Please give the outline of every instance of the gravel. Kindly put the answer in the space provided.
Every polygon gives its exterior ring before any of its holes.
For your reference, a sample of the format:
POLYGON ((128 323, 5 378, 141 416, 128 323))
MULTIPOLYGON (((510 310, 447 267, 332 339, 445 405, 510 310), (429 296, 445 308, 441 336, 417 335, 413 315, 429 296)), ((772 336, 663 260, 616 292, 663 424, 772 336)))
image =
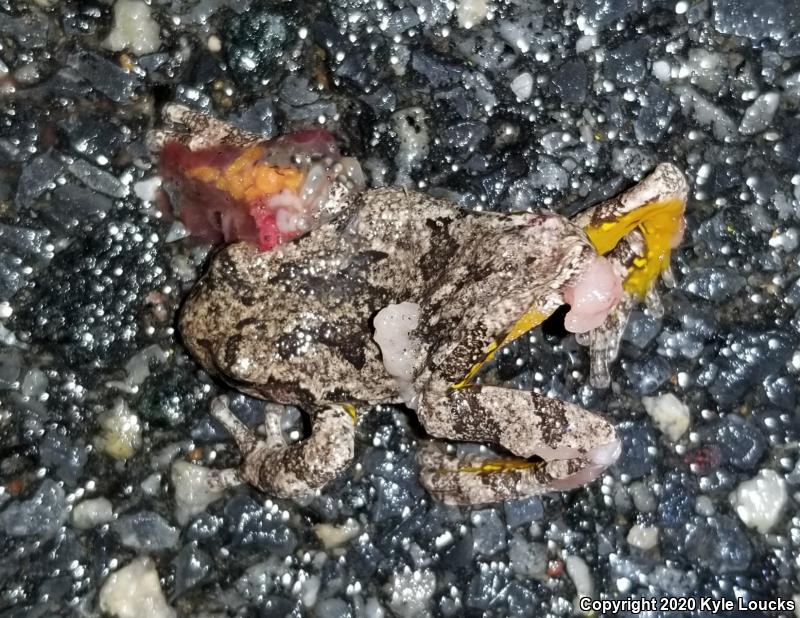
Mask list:
POLYGON ((7 560, 0 567, 3 616, 135 615, 142 598, 151 601, 154 615, 464 616, 567 615, 581 590, 612 599, 645 596, 788 598, 796 594, 797 489, 800 483, 798 400, 800 289, 795 271, 800 257, 800 72, 800 16, 794 3, 777 0, 577 0, 565 3, 417 0, 381 4, 364 0, 312 0, 301 5, 257 0, 87 3, 24 0, 0 3, 0 427, 0 542, 7 560), (470 208, 508 212, 546 206, 569 215, 614 195, 663 160, 683 168, 692 187, 685 238, 673 254, 674 287, 660 287, 663 313, 637 308, 629 320, 609 390, 589 388, 587 353, 553 321, 499 353, 481 379, 571 399, 605 415, 617 425, 624 451, 617 464, 585 489, 469 509, 435 505, 419 484, 415 457, 424 433, 411 412, 386 405, 358 422, 355 464, 313 499, 298 505, 244 487, 221 489, 216 472, 239 461, 225 431, 207 415, 211 398, 227 393, 234 413, 256 431, 268 413, 281 415, 285 435, 297 440, 308 428, 298 409, 264 405, 199 372, 175 332, 175 313, 207 261, 208 250, 196 244, 163 206, 158 171, 143 138, 166 102, 181 101, 269 138, 311 126, 327 127, 363 165, 371 185, 420 188, 470 208))

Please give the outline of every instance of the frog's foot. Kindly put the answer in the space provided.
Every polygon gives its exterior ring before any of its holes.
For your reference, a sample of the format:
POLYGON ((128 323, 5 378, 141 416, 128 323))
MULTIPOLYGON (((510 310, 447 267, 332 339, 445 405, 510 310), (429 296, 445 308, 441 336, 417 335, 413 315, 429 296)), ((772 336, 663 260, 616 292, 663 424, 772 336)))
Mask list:
POLYGON ((599 254, 607 257, 612 267, 623 279, 621 299, 606 317, 604 322, 583 337, 579 337, 580 342, 592 346, 590 383, 596 387, 607 387, 610 382, 608 365, 617 355, 620 340, 631 310, 636 302, 643 301, 654 314, 662 310, 654 284, 662 278, 669 284, 673 279, 669 267, 671 250, 681 242, 684 231, 684 211, 688 194, 688 184, 679 169, 671 164, 661 164, 641 182, 622 194, 584 211, 573 218, 573 222, 583 228, 599 254))
POLYGON ((262 440, 239 421, 228 408, 224 398, 216 398, 210 413, 224 425, 236 442, 242 454, 242 463, 239 470, 241 479, 266 493, 283 498, 300 498, 310 495, 338 476, 352 459, 354 447, 354 416, 348 406, 339 405, 321 410, 314 415, 311 436, 300 442, 287 445, 268 435, 267 440, 262 440))
MULTIPOLYGON (((515 492, 519 495, 569 489, 592 480, 616 460, 620 453, 620 443, 613 426, 600 416, 573 404, 527 391, 479 385, 468 385, 458 389, 451 389, 441 396, 431 396, 430 391, 422 392, 418 415, 427 432, 435 437, 462 441, 494 443, 511 452, 517 458, 493 464, 496 469, 450 462, 445 465, 438 458, 435 465, 431 465, 431 455, 425 450, 422 461, 425 486, 458 487, 460 483, 477 483, 499 492, 515 492)), ((445 489, 432 492, 437 495, 445 489)))
POLYGON ((447 504, 464 505, 474 505, 522 498, 553 491, 567 491, 590 482, 600 475, 616 454, 604 450, 594 454, 595 460, 584 457, 546 461, 540 460, 534 461, 518 458, 496 458, 477 456, 469 456, 461 459, 446 455, 436 446, 428 444, 419 452, 418 459, 421 467, 420 476, 421 483, 435 498, 447 504))

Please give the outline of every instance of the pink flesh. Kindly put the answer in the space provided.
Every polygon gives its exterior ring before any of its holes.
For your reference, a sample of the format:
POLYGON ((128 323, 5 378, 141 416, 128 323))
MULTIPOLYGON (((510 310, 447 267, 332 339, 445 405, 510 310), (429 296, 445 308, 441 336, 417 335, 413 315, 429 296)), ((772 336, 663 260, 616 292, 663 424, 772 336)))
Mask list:
POLYGON ((570 310, 565 317, 565 328, 569 331, 575 333, 582 333, 598 327, 604 322, 608 314, 617 304, 622 294, 622 283, 609 261, 602 256, 594 256, 589 266, 576 285, 568 288, 564 291, 564 301, 570 305, 570 310))
POLYGON ((564 491, 570 490, 586 484, 597 478, 602 472, 616 461, 621 453, 621 443, 617 438, 607 443, 600 445, 588 452, 585 456, 592 464, 565 478, 554 480, 552 484, 553 489, 564 491))
MULTIPOLYGON (((242 149, 225 146, 212 147, 193 151, 177 141, 168 141, 162 149, 160 173, 167 183, 174 187, 178 203, 173 205, 180 219, 192 235, 205 242, 216 244, 222 242, 246 241, 258 244, 260 250, 265 251, 297 235, 298 230, 281 230, 275 223, 279 208, 288 208, 298 215, 307 215, 317 204, 305 204, 296 196, 286 189, 277 194, 266 194, 250 204, 238 199, 208 183, 190 176, 187 171, 198 166, 209 166, 221 169, 236 159, 242 149)), ((286 165, 293 165, 294 155, 339 158, 339 152, 334 136, 326 129, 316 128, 289 134, 263 144, 267 149, 267 158, 279 161, 286 165)))

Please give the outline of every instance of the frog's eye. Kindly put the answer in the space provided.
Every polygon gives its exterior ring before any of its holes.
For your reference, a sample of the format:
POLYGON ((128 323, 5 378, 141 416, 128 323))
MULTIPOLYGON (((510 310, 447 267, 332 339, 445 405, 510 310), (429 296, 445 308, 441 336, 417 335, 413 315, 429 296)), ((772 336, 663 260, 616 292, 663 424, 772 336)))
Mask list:
POLYGON ((671 249, 681 241, 684 225, 683 215, 686 201, 677 197, 667 200, 651 202, 624 214, 614 220, 588 225, 585 230, 590 240, 600 254, 605 255, 615 248, 620 240, 637 228, 641 233, 645 244, 645 254, 635 259, 629 267, 623 286, 627 292, 641 298, 645 296, 654 282, 669 265, 671 249))

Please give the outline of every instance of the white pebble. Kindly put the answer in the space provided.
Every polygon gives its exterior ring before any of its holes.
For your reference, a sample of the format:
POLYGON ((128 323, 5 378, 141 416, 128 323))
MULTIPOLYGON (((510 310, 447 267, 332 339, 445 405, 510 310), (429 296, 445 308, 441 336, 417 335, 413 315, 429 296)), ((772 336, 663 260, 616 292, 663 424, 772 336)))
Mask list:
POLYGON ((96 441, 96 445, 107 454, 116 459, 124 460, 132 457, 141 446, 142 440, 142 428, 139 418, 135 413, 131 412, 123 400, 119 398, 111 410, 102 415, 99 419, 102 430, 96 441))
POLYGON ((407 567, 402 571, 394 574, 389 583, 390 596, 389 607, 399 618, 414 618, 429 615, 428 603, 436 587, 436 575, 431 571, 426 570, 412 571, 407 567))
POLYGON ((770 92, 760 96, 746 109, 739 127, 739 132, 744 135, 754 135, 763 131, 769 128, 780 103, 780 95, 776 92, 770 92))
POLYGON ((627 536, 627 542, 632 546, 645 550, 649 550, 655 547, 658 543, 658 528, 654 526, 647 526, 633 525, 627 536))
POLYGON ((419 342, 410 335, 418 325, 420 306, 407 301, 399 304, 388 305, 377 313, 373 321, 375 331, 373 338, 380 348, 387 373, 394 378, 401 396, 408 407, 416 408, 416 393, 413 387, 414 372, 419 361, 419 342))
POLYGON ((220 473, 203 466, 192 464, 184 460, 180 459, 174 462, 171 469, 171 478, 175 493, 175 518, 182 525, 188 522, 191 518, 205 510, 207 506, 221 497, 226 489, 222 484, 212 482, 212 475, 220 473))
POLYGON ((222 47, 221 41, 219 37, 215 35, 210 35, 207 41, 207 47, 209 51, 213 53, 217 53, 221 51, 222 47))
POLYGON ((461 0, 456 9, 456 13, 459 26, 467 29, 471 28, 485 20, 488 12, 488 4, 487 0, 461 0))
POLYGON ((160 37, 160 26, 151 16, 149 6, 140 0, 118 0, 114 6, 114 27, 104 43, 105 46, 113 51, 121 51, 126 49, 137 55, 149 54, 158 50, 161 44, 160 37))
POLYGON ((137 182, 133 185, 133 189, 136 196, 141 200, 145 202, 151 202, 155 201, 158 189, 161 187, 162 179, 158 176, 154 176, 137 182))
POLYGON ((785 479, 772 469, 763 469, 752 479, 742 482, 730 496, 730 502, 742 521, 749 527, 754 528, 762 533, 766 533, 778 520, 788 498, 785 479))
POLYGON ((714 514, 715 510, 714 504, 712 500, 708 496, 702 495, 697 498, 695 505, 695 511, 699 514, 704 516, 709 517, 714 514))
POLYGON ((650 487, 644 482, 638 481, 633 483, 629 486, 628 493, 632 497, 634 505, 639 512, 646 513, 654 511, 657 506, 657 502, 650 487))
POLYGON ((99 609, 118 618, 175 618, 177 612, 168 605, 162 589, 159 575, 152 560, 147 557, 140 557, 108 576, 99 593, 99 609))
POLYGON ((99 497, 99 498, 83 500, 76 505, 71 513, 73 526, 79 529, 89 529, 106 523, 112 520, 113 516, 113 511, 112 504, 107 498, 99 497))
POLYGON ((531 96, 533 89, 533 76, 528 72, 523 72, 511 81, 510 88, 515 95, 518 101, 527 100, 531 96))
POLYGON ((160 493, 162 476, 160 472, 154 472, 145 478, 140 485, 145 494, 151 496, 155 496, 160 493))
POLYGON ((323 544, 325 548, 329 549, 343 545, 360 534, 361 528, 355 519, 349 518, 343 525, 336 525, 325 523, 318 524, 314 526, 314 531, 323 544))
POLYGON ((587 564, 581 557, 574 556, 567 556, 565 560, 566 568, 567 572, 572 580, 576 590, 576 595, 578 599, 585 597, 593 597, 594 593, 594 584, 591 572, 587 564))
POLYGON ((690 415, 688 406, 684 405, 674 394, 668 393, 654 397, 643 397, 642 401, 646 411, 653 420, 659 430, 666 435, 673 442, 677 442, 690 426, 690 415))
POLYGON ((652 70, 654 75, 659 81, 664 82, 669 80, 671 75, 671 68, 669 62, 665 60, 658 60, 653 63, 652 70))

